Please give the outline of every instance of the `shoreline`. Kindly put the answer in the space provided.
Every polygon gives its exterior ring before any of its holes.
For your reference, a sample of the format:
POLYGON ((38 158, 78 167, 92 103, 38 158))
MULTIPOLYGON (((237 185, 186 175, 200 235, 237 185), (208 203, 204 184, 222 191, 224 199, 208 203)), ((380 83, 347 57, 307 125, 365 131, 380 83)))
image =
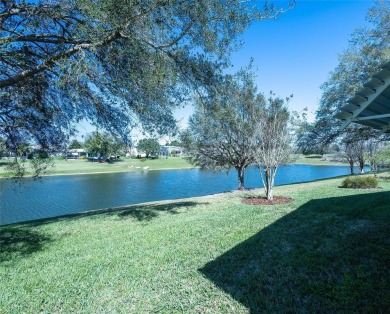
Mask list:
MULTIPOLYGON (((54 173, 41 175, 40 177, 62 176, 81 175, 103 174, 124 173, 136 172, 145 171, 154 171, 177 170, 181 170, 200 169, 200 167, 195 166, 191 167, 185 167, 187 168, 179 167, 160 168, 150 169, 141 169, 131 168, 128 170, 122 170, 114 171, 116 170, 106 171, 102 171, 82 172, 60 173, 54 173)), ((333 164, 319 164, 305 163, 299 162, 297 163, 292 163, 287 165, 297 165, 320 166, 336 166, 340 167, 345 166, 350 166, 347 164, 343 164, 339 163, 333 164)), ((4 176, 0 174, 0 179, 13 179, 13 177, 4 176)), ((31 175, 27 175, 23 178, 29 178, 34 177, 31 175)), ((280 165, 283 166, 288 166, 286 165, 280 165)))
MULTIPOLYGON (((341 163, 329 164, 331 163, 327 164, 319 164, 305 163, 300 162, 296 163, 288 164, 291 165, 295 164, 298 165, 303 165, 320 166, 349 166, 349 164, 345 163, 346 164, 341 163)), ((366 166, 368 166, 367 164, 366 166)))
MULTIPOLYGON (((189 167, 187 168, 172 168, 146 169, 139 169, 129 170, 109 171, 88 172, 84 172, 64 173, 57 173, 41 175, 40 177, 62 176, 81 175, 103 174, 122 173, 127 173, 145 171, 154 171, 175 170, 186 170, 200 168, 198 167, 189 167)), ((0 179, 12 179, 15 177, 0 176, 0 179)), ((29 175, 24 177, 26 178, 30 178, 33 176, 29 175)))

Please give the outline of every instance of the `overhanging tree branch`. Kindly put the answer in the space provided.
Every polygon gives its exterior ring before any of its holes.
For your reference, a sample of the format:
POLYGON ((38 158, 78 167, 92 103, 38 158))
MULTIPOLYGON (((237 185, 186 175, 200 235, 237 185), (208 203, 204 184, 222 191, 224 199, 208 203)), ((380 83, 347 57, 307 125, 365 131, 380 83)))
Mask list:
POLYGON ((18 83, 23 80, 31 77, 48 69, 58 61, 68 58, 82 50, 91 50, 101 46, 105 46, 109 44, 117 39, 122 37, 121 32, 118 30, 103 40, 95 43, 85 43, 79 44, 65 51, 53 56, 46 60, 41 64, 32 69, 23 71, 9 78, 4 80, 0 80, 0 88, 11 86, 18 83))

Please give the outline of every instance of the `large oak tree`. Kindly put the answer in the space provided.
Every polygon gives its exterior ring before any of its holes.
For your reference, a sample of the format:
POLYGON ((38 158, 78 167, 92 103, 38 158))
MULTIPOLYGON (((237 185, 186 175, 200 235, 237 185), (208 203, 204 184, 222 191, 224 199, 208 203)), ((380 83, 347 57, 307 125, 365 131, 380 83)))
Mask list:
POLYGON ((180 1, 158 0, 133 1, 123 0, 104 0, 100 1, 80 0, 26 0, 1 0, 0 5, 0 138, 5 139, 8 150, 16 150, 21 142, 32 141, 46 149, 61 146, 74 131, 77 123, 84 119, 112 133, 126 137, 129 127, 142 124, 151 132, 156 131, 162 133, 174 128, 175 123, 171 110, 192 96, 195 91, 206 91, 217 73, 228 63, 229 52, 239 47, 239 36, 251 22, 277 16, 284 11, 264 2, 229 0, 225 1, 215 0, 180 1))

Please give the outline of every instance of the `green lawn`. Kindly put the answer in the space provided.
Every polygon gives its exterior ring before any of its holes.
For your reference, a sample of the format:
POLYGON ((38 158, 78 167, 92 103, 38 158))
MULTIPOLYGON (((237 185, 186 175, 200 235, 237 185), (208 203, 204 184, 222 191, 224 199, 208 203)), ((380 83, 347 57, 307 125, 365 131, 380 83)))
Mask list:
POLYGON ((321 165, 339 165, 348 166, 348 163, 346 163, 331 161, 334 157, 331 155, 323 155, 325 156, 317 155, 308 155, 308 156, 298 154, 294 156, 296 157, 295 158, 294 162, 300 164, 321 165))
POLYGON ((139 205, 120 209, 89 213, 32 223, 0 227, 0 313, 266 313, 386 313, 390 307, 390 173, 381 175, 379 190, 354 190, 338 188, 342 179, 336 179, 278 187, 275 194, 292 197, 296 200, 291 204, 268 206, 252 206, 241 203, 242 196, 257 194, 261 191, 235 192, 182 200, 139 205))
MULTIPOLYGON (((179 157, 170 157, 167 159, 163 158, 157 159, 149 159, 143 162, 139 159, 121 158, 120 160, 110 163, 103 163, 93 162, 86 160, 67 160, 55 159, 55 165, 51 172, 53 174, 65 174, 86 173, 107 172, 142 171, 143 167, 149 167, 149 170, 154 170, 169 169, 173 168, 178 169, 194 167, 183 158, 179 157)), ((1 160, 0 165, 0 176, 6 176, 6 166, 9 161, 5 160, 1 160)))

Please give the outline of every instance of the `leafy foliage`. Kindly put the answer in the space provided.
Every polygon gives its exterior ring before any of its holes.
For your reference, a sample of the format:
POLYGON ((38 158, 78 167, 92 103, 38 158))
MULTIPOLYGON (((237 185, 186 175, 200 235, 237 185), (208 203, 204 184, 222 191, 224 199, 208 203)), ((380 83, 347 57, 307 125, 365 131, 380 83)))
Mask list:
POLYGON ((77 140, 75 138, 70 144, 68 148, 71 149, 81 149, 83 146, 84 145, 77 140))
POLYGON ((358 176, 360 177, 349 177, 344 179, 342 183, 342 187, 345 188, 375 188, 377 187, 379 183, 377 179, 373 177, 362 177, 358 176))
POLYGON ((86 137, 85 144, 86 149, 88 154, 99 157, 107 157, 113 155, 118 155, 120 152, 123 146, 122 142, 112 136, 108 132, 100 133, 96 131, 90 134, 86 137))
POLYGON ((258 93, 251 73, 242 70, 235 75, 228 75, 216 86, 215 90, 208 98, 198 99, 196 113, 190 118, 189 127, 182 135, 182 143, 188 149, 190 162, 203 168, 217 170, 235 168, 238 173, 239 189, 244 189, 244 172, 245 168, 254 162, 254 155, 255 147, 254 136, 256 132, 257 123, 263 110, 264 96, 258 93))
POLYGON ((366 148, 365 152, 364 157, 366 161, 369 165, 375 176, 377 175, 378 169, 380 165, 386 165, 386 166, 390 164, 390 146, 386 146, 383 142, 379 142, 373 139, 370 139, 366 144, 366 148))
POLYGON ((378 152, 378 158, 379 160, 384 162, 388 164, 390 164, 390 145, 388 145, 384 147, 378 152))
POLYGON ((80 0, 69 1, 49 0, 30 1, 18 0, 0 1, 0 98, 0 138, 5 140, 9 150, 16 151, 20 143, 34 141, 44 149, 62 148, 67 139, 74 133, 76 123, 84 119, 112 133, 127 138, 128 129, 135 125, 141 124, 150 132, 164 133, 176 127, 171 109, 191 97, 194 90, 206 90, 223 66, 227 65, 229 52, 239 47, 239 35, 254 21, 276 16, 283 11, 267 3, 265 7, 236 0, 166 1, 141 1, 115 0, 98 1, 80 0))
POLYGON ((138 144, 137 147, 137 149, 146 153, 146 157, 148 157, 152 154, 158 154, 160 150, 160 145, 156 139, 141 139, 138 144))
POLYGON ((170 142, 168 142, 167 141, 166 146, 174 146, 179 147, 181 146, 181 142, 178 140, 174 140, 170 142))

